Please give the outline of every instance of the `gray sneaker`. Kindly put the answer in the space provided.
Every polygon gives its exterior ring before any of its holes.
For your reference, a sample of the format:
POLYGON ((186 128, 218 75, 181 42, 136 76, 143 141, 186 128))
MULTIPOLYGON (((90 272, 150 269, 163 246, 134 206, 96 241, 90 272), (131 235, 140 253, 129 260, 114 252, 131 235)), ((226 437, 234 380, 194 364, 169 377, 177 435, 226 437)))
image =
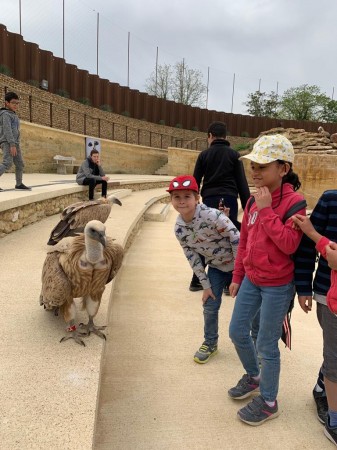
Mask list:
POLYGON ((194 361, 200 364, 204 364, 208 361, 211 356, 215 355, 218 351, 217 344, 213 344, 211 345, 206 342, 204 342, 194 356, 194 361))
POLYGON ((238 417, 244 422, 250 425, 255 426, 261 425, 263 423, 268 420, 273 419, 279 416, 278 405, 276 400, 273 407, 268 406, 264 400, 261 395, 256 397, 249 403, 243 408, 238 411, 238 417))
POLYGON ((238 400, 244 399, 256 392, 259 392, 259 382, 255 380, 247 374, 245 374, 239 381, 236 386, 228 390, 228 395, 233 399, 240 399, 238 400))

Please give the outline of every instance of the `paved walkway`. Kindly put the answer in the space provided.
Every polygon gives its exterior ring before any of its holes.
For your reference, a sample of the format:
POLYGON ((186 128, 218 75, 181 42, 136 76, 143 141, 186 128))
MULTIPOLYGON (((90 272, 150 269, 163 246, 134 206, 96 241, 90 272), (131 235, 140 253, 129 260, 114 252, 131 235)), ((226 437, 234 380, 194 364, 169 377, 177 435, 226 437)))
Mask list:
MULTIPOLYGON (((202 340, 202 312, 200 294, 187 291, 191 272, 172 231, 176 214, 172 208, 165 222, 144 222, 134 238, 113 288, 109 307, 111 285, 106 289, 96 323, 108 323, 106 344, 95 336, 88 337, 85 349, 70 341, 60 344, 59 340, 64 332, 64 322, 38 306, 41 270, 45 255, 47 238, 58 217, 53 216, 11 234, 0 240, 1 251, 0 268, 1 285, 0 308, 2 316, 0 358, 1 401, 0 406, 0 448, 5 450, 28 449, 130 450, 185 449, 217 450, 224 449, 313 449, 332 448, 332 444, 323 436, 323 428, 316 418, 311 392, 321 361, 321 334, 314 312, 306 316, 297 306, 293 313, 293 348, 291 352, 281 345, 282 369, 279 400, 281 413, 279 418, 256 428, 241 423, 236 417, 236 411, 244 403, 228 399, 226 392, 242 375, 242 369, 228 335, 228 326, 234 300, 225 296, 221 312, 219 354, 205 366, 195 364, 192 357, 202 340)), ((129 230, 146 206, 149 199, 162 194, 164 189, 134 192, 124 199, 122 208, 115 205, 107 222, 108 233, 122 244, 129 230)), ((33 185, 28 174, 23 182, 33 185)), ((80 311, 78 318, 85 321, 85 315, 80 311)), ((12 191, 13 196, 29 194, 12 191)))

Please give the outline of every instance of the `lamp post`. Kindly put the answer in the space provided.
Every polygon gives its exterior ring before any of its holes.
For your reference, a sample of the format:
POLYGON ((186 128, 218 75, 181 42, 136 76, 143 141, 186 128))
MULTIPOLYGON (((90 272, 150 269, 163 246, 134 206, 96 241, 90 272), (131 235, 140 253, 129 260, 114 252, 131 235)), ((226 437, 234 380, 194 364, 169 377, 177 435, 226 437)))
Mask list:
POLYGON ((20 34, 22 37, 22 28, 21 13, 21 0, 19 0, 19 20, 20 34))

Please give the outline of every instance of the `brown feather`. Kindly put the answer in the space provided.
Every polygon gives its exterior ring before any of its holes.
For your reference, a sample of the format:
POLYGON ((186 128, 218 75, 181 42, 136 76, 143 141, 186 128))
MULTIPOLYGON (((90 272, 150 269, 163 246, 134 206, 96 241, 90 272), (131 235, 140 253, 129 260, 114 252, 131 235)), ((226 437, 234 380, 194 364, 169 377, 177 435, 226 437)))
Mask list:
POLYGON ((109 216, 111 211, 112 205, 114 203, 121 205, 121 202, 115 197, 111 196, 107 199, 103 198, 84 202, 77 202, 66 207, 61 214, 60 220, 56 225, 51 232, 49 240, 47 244, 50 245, 54 245, 66 236, 74 236, 82 232, 87 223, 92 220, 98 220, 103 223, 105 223, 109 216))
POLYGON ((124 252, 123 248, 118 244, 114 243, 112 239, 108 237, 106 246, 103 253, 103 260, 94 266, 86 261, 83 257, 85 253, 85 244, 84 235, 82 234, 73 238, 67 238, 60 242, 49 251, 45 260, 42 272, 42 288, 40 302, 48 309, 52 309, 58 307, 62 310, 67 321, 67 309, 72 303, 74 298, 81 297, 90 296, 92 300, 100 303, 106 284, 110 282, 116 275, 122 263, 124 252))

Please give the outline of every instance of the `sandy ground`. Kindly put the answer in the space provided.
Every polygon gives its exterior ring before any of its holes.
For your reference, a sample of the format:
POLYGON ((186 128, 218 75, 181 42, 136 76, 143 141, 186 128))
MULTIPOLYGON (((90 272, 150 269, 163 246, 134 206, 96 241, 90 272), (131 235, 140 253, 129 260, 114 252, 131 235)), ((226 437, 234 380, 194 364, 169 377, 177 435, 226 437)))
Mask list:
POLYGON ((193 293, 188 291, 191 273, 182 251, 173 234, 173 229, 176 213, 172 211, 165 223, 144 223, 128 254, 114 293, 109 319, 110 333, 103 358, 94 450, 121 449, 153 450, 162 449, 229 449, 317 449, 334 447, 323 434, 323 427, 317 419, 312 390, 321 362, 321 333, 314 311, 306 316, 296 304, 292 318, 294 348, 290 351, 280 344, 282 364, 279 398, 280 416, 258 427, 251 427, 238 420, 236 413, 247 401, 234 401, 227 396, 227 390, 234 385, 244 373, 228 334, 228 327, 235 299, 224 297, 220 315, 220 330, 219 353, 205 365, 198 365, 193 360, 193 355, 203 340, 203 319, 200 292, 193 293))

